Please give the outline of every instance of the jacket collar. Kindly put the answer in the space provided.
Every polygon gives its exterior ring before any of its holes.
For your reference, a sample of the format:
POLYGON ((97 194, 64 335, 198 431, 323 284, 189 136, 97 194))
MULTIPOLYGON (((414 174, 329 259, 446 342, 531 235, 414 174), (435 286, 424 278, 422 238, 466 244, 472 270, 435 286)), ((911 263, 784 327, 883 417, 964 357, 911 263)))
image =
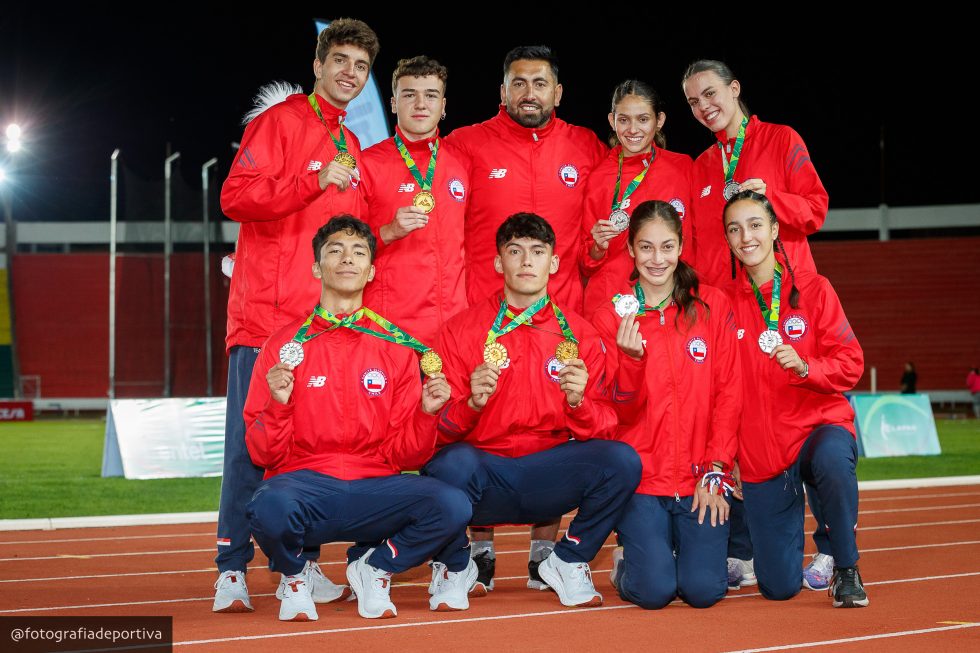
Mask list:
POLYGON ((546 138, 549 134, 553 132, 558 121, 556 113, 553 113, 550 119, 544 126, 537 128, 530 128, 522 126, 510 117, 506 110, 506 106, 501 103, 495 120, 505 128, 515 138, 527 142, 534 142, 546 138))

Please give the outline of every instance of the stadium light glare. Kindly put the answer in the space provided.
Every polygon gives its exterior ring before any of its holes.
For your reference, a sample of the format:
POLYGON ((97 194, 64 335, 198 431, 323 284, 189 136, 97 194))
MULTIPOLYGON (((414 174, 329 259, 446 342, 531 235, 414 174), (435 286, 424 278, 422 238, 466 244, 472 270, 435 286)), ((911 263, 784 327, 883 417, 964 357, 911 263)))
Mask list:
POLYGON ((8 139, 13 140, 19 140, 22 134, 22 130, 20 126, 15 123, 10 123, 6 128, 5 133, 8 139))
POLYGON ((22 141, 15 139, 9 139, 6 144, 6 148, 8 152, 13 153, 19 152, 22 148, 22 141))

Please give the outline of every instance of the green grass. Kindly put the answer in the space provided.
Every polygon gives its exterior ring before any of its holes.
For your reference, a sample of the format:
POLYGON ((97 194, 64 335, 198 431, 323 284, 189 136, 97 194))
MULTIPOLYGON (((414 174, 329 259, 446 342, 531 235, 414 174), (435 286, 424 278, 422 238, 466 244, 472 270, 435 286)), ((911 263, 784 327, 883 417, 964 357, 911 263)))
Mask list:
MULTIPOLYGON (((104 479, 100 476, 105 421, 99 419, 62 419, 0 424, 0 450, 7 455, 0 472, 0 519, 208 511, 217 510, 220 491, 220 478, 144 480, 104 479)), ((936 420, 943 455, 859 460, 858 471, 859 480, 870 480, 980 474, 980 423, 976 420, 936 420)))
POLYGON ((861 458, 858 463, 857 474, 859 480, 876 480, 971 475, 980 475, 980 421, 972 419, 959 419, 955 420, 941 419, 936 421, 942 454, 935 456, 912 456, 881 458, 861 458))

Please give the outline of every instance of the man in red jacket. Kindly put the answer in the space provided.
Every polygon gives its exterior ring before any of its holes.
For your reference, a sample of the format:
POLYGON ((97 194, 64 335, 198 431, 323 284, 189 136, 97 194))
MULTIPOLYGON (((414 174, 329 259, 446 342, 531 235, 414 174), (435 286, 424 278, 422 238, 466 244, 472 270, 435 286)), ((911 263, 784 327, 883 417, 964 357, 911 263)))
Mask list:
MULTIPOLYGON (((303 253, 326 216, 355 211, 359 205, 357 164, 360 153, 357 137, 341 125, 346 107, 362 90, 379 47, 376 34, 360 20, 338 19, 319 34, 313 67, 316 80, 313 94, 293 94, 262 111, 248 123, 237 158, 221 191, 222 212, 241 224, 229 296, 227 338, 229 358, 223 478, 218 520, 216 561, 219 573, 213 610, 218 613, 252 611, 244 575, 254 553, 244 509, 262 477, 262 470, 250 460, 245 444, 242 414, 251 373, 260 346, 273 332, 295 319, 306 316, 319 295, 319 285, 309 275, 309 261, 303 253)), ((325 578, 313 560, 308 569, 315 584, 314 597, 320 603, 340 598, 344 592, 325 578)))
MULTIPOLYGON (((547 46, 525 46, 514 48, 505 57, 498 115, 482 123, 454 130, 445 140, 458 150, 468 168, 470 183, 464 233, 468 305, 474 305, 497 293, 501 284, 500 273, 494 269, 493 235, 506 216, 523 210, 543 216, 555 230, 557 241, 556 253, 563 263, 550 281, 550 292, 559 305, 582 312, 583 288, 578 268, 580 229, 587 177, 606 155, 606 148, 590 130, 568 124, 555 115, 555 108, 560 104, 563 89, 558 79, 558 59, 547 46)), ((541 556, 546 556, 557 532, 557 523, 533 528, 528 587, 545 589, 534 569, 541 556)), ((481 563, 481 584, 492 590, 492 530, 483 532, 474 531, 474 554, 481 563), (485 557, 481 547, 489 546, 485 557)))
MULTIPOLYGON (((624 443, 599 439, 611 437, 617 425, 616 414, 604 395, 604 347, 593 327, 579 315, 563 309, 549 295, 549 279, 559 268, 559 258, 554 255, 555 233, 542 217, 522 212, 508 218, 497 231, 495 268, 504 278, 503 292, 478 303, 449 321, 442 330, 438 347, 455 400, 448 402, 439 418, 439 452, 423 469, 423 473, 465 491, 473 504, 473 525, 484 526, 506 523, 552 522, 576 507, 578 512, 561 540, 540 564, 539 574, 566 606, 598 606, 603 600, 592 584, 589 564, 605 541, 640 481, 641 463, 635 451, 624 443)), ((434 558, 433 574, 436 579, 443 571, 442 564, 460 567, 450 551, 443 551, 434 558)))
POLYGON ((465 167, 455 153, 439 137, 438 122, 445 116, 447 69, 426 55, 400 60, 393 74, 391 107, 397 118, 396 135, 365 150, 361 191, 368 205, 366 220, 379 239, 378 276, 365 290, 365 302, 423 341, 433 342, 442 324, 467 306, 464 282, 463 249, 463 231, 465 204, 469 182, 465 167))
POLYGON ((266 469, 266 477, 246 509, 254 537, 282 578, 277 594, 281 601, 279 619, 289 621, 317 620, 303 548, 335 541, 349 541, 347 577, 357 594, 359 615, 366 618, 394 617, 397 613, 389 597, 391 576, 422 563, 441 549, 451 561, 436 580, 430 607, 434 610, 459 610, 468 608, 467 591, 477 577, 476 564, 469 559, 465 528, 472 512, 465 494, 432 478, 400 473, 402 469, 417 469, 435 452, 437 414, 451 396, 445 375, 427 368, 428 378, 420 390, 418 359, 409 347, 414 344, 386 320, 361 304, 364 286, 374 275, 375 240, 367 225, 349 214, 332 217, 315 235, 313 275, 322 285, 319 303, 309 318, 300 318, 278 330, 265 342, 254 370, 244 414, 248 449, 253 461, 266 469))

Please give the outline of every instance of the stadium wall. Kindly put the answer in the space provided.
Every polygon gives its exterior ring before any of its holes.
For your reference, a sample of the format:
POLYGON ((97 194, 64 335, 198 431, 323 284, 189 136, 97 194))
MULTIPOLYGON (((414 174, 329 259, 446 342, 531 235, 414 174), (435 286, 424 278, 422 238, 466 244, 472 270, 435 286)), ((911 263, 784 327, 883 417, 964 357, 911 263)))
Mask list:
MULTIPOLYGON (((878 368, 878 390, 897 391, 905 360, 916 362, 921 390, 962 390, 968 368, 980 364, 980 237, 874 241, 824 241, 811 244, 819 271, 832 280, 866 356, 866 371, 856 389, 870 391, 870 366, 878 368)), ((40 375, 43 397, 106 397, 108 390, 108 256, 103 253, 85 254, 20 254, 14 257, 13 270, 16 331, 22 375, 40 375)), ((162 256, 158 255, 121 255, 117 260, 117 397, 161 396, 163 374, 162 256)), ((172 368, 174 396, 204 396, 206 388, 201 254, 179 253, 172 257, 172 368)), ((212 274, 212 299, 214 394, 224 395, 227 371, 224 343, 228 279, 217 273, 212 274)), ((211 270, 218 271, 221 255, 214 255, 211 270)))

